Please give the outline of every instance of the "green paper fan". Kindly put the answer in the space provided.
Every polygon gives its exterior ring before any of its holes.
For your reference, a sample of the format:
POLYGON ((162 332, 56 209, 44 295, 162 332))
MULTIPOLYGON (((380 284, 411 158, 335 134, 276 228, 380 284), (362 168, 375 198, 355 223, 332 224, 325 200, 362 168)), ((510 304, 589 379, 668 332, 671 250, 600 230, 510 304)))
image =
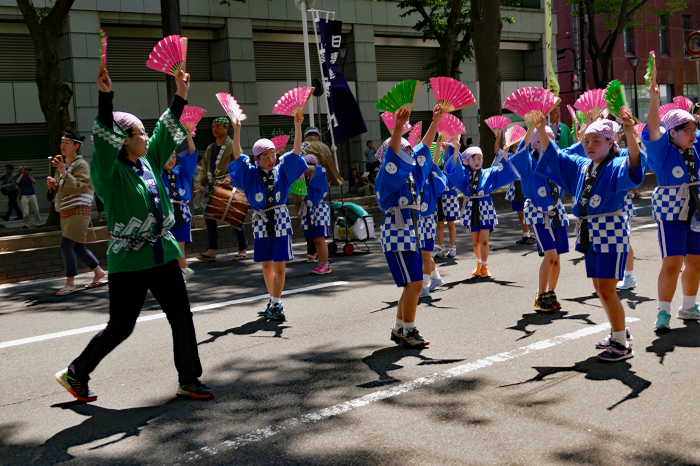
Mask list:
POLYGON ((605 99, 607 103, 607 108, 611 114, 617 117, 620 117, 620 111, 627 106, 624 93, 624 88, 619 80, 612 80, 605 89, 605 99))
POLYGON ((300 195, 304 196, 307 195, 307 187, 306 182, 302 174, 302 177, 295 181, 292 185, 289 191, 293 194, 300 195))
POLYGON ((406 80, 397 84, 384 95, 376 105, 376 108, 385 111, 389 111, 395 114, 402 108, 406 108, 410 111, 416 94, 420 85, 420 81, 416 80, 406 80))
POLYGON ((645 76, 646 86, 650 86, 652 78, 656 76, 656 60, 655 53, 652 49, 649 54, 649 57, 646 70, 647 70, 645 76))

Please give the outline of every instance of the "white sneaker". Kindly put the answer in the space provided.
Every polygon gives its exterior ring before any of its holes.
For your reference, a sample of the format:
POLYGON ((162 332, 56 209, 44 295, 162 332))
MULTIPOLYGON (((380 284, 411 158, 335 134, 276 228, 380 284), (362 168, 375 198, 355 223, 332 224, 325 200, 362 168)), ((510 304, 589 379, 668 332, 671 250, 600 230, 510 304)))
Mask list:
POLYGON ((624 278, 617 283, 616 288, 620 290, 631 289, 636 287, 637 286, 636 277, 634 276, 625 276, 624 278))
POLYGON ((430 292, 429 288, 425 287, 423 288, 422 288, 420 293, 419 295, 419 299, 421 298, 430 296, 430 292))
POLYGON ((451 246, 448 251, 447 256, 447 257, 452 258, 456 256, 456 246, 451 246))
POLYGON ((439 258, 445 257, 444 256, 444 247, 440 245, 436 246, 436 252, 434 256, 434 257, 439 258))
POLYGON ((686 309, 678 308, 677 318, 685 320, 700 320, 700 308, 697 302, 693 308, 686 309))

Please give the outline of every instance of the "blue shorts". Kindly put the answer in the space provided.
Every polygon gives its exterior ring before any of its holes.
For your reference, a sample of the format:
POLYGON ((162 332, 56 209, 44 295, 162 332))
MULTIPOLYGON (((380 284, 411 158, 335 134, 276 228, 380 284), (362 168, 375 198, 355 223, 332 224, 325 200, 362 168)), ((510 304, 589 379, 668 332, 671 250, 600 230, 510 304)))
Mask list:
POLYGON ((549 250, 556 249, 557 255, 569 252, 569 246, 567 228, 566 226, 561 226, 557 228, 552 228, 554 235, 554 240, 551 233, 545 228, 544 224, 536 224, 533 229, 537 242, 538 253, 542 253, 549 250))
POLYGON ((623 277, 628 252, 620 253, 597 253, 591 249, 585 256, 585 261, 587 277, 591 278, 606 279, 614 279, 621 280, 623 277))
POLYGON ((304 230, 304 234, 306 239, 324 238, 330 236, 330 226, 316 226, 312 229, 304 230))
POLYGON ((664 221, 658 220, 658 234, 662 257, 675 256, 700 255, 700 233, 691 231, 690 229, 691 221, 664 221))
POLYGON ((384 252, 388 265, 397 287, 404 287, 409 283, 423 280, 422 261, 422 255, 420 250, 416 251, 398 251, 384 252))
POLYGON ((187 222, 179 227, 173 227, 170 231, 173 235, 178 243, 180 242, 187 243, 191 243, 191 222, 187 222))
POLYGON ((287 235, 280 237, 254 238, 254 262, 266 262, 270 261, 277 262, 284 262, 294 259, 292 248, 292 239, 291 235, 287 235))
POLYGON ((434 251, 435 238, 431 238, 423 241, 424 245, 424 247, 420 249, 423 251, 430 252, 434 251))
POLYGON ((512 209, 512 211, 524 212, 524 202, 511 201, 512 209))
POLYGON ((493 231, 494 229, 494 225, 486 225, 474 226, 470 225, 470 231, 471 233, 478 232, 484 230, 493 231))

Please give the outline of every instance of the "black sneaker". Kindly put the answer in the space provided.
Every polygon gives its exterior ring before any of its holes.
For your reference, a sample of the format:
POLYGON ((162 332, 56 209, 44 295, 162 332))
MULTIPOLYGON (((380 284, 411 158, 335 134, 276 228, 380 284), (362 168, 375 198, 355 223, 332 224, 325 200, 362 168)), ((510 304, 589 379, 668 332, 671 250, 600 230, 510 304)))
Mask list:
POLYGON ((195 382, 188 384, 180 384, 177 389, 176 394, 179 396, 186 396, 195 399, 206 399, 213 398, 214 394, 212 390, 208 387, 197 380, 195 382))
MULTIPOLYGON (((612 333, 610 333, 606 338, 597 342, 596 341, 595 347, 599 349, 606 349, 610 347, 610 343, 612 340, 612 333)), ((626 328, 626 338, 628 342, 632 340, 633 338, 629 330, 629 328, 626 328)))
POLYGON ((74 396, 79 402, 92 402, 97 400, 97 395, 89 390, 87 382, 81 382, 77 380, 75 374, 68 368, 67 368, 56 373, 55 376, 56 380, 74 396))
POLYGON ((271 300, 269 300, 266 306, 262 309, 257 312, 257 315, 261 317, 267 317, 269 309, 270 309, 271 305, 272 305, 271 300))
POLYGON ((286 319, 285 315, 283 311, 283 306, 281 302, 279 303, 275 303, 271 305, 267 313, 267 318, 271 320, 278 321, 285 321, 286 319))
POLYGON ((394 329, 392 326, 390 339, 395 342, 400 344, 403 340, 402 339, 402 333, 403 327, 398 328, 400 329, 394 329))
POLYGON ((429 346, 429 341, 425 340, 419 333, 418 328, 413 327, 406 334, 405 328, 401 338, 403 343, 407 346, 412 347, 429 346))
POLYGON ((531 246, 536 245, 537 245, 537 241, 536 238, 532 237, 529 237, 527 240, 526 244, 531 246))
POLYGON ((538 293, 535 300, 534 305, 535 309, 546 312, 555 311, 554 306, 547 292, 538 293))
POLYGON ((520 238, 522 239, 516 241, 515 243, 519 245, 522 245, 527 244, 528 238, 529 237, 524 236, 520 238))
POLYGON ((553 306, 553 309, 557 311, 561 310, 562 308, 561 304, 558 301, 555 293, 553 289, 547 292, 547 293, 553 306))
POLYGON ((607 349, 598 355, 597 358, 599 361, 614 362, 623 360, 628 359, 634 357, 634 353, 630 344, 628 342, 626 346, 614 340, 610 340, 610 345, 607 349))

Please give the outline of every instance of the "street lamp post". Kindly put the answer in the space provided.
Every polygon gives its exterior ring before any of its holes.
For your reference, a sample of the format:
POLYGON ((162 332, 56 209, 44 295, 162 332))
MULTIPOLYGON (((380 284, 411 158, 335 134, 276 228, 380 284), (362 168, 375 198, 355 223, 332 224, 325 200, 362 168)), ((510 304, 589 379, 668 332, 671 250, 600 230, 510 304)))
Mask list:
POLYGON ((633 56, 635 57, 629 57, 628 60, 633 71, 634 93, 634 116, 639 118, 638 99, 637 83, 637 79, 636 74, 640 59, 640 57, 633 56))

